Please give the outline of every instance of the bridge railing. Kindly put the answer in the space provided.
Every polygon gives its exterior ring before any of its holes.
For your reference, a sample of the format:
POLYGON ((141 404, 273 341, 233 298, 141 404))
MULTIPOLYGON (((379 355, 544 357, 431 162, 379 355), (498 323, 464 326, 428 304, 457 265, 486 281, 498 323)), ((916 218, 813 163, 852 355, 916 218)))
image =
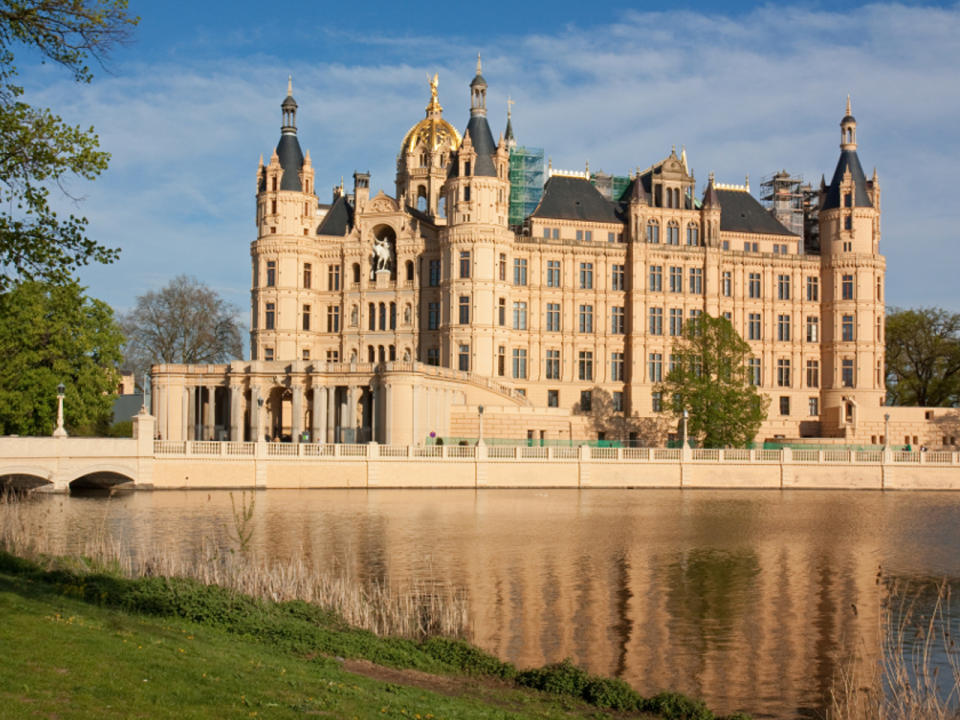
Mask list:
POLYGON ((264 458, 326 460, 334 459, 355 460, 377 459, 402 461, 408 460, 569 461, 652 463, 692 462, 697 463, 875 465, 879 464, 960 465, 960 453, 945 451, 915 452, 897 451, 833 449, 756 449, 606 448, 579 446, 574 447, 443 445, 412 446, 402 445, 307 443, 271 443, 156 440, 154 444, 154 456, 216 456, 241 459, 260 456, 264 458))

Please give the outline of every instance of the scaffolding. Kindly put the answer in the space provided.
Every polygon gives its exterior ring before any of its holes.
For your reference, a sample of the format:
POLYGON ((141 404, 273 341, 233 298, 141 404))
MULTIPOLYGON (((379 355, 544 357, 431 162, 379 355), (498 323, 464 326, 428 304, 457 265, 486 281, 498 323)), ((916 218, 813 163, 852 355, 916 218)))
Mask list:
POLYGON ((618 176, 606 174, 602 171, 590 174, 590 181, 599 192, 608 200, 615 202, 620 201, 631 181, 628 176, 618 176))
POLYGON ((761 185, 761 199, 768 210, 777 220, 793 233, 800 236, 804 236, 805 200, 810 188, 804 182, 802 176, 792 176, 786 170, 782 170, 764 179, 761 185))
POLYGON ((544 150, 539 148, 515 147, 510 150, 509 167, 510 193, 509 208, 509 225, 520 226, 528 216, 534 212, 542 196, 544 183, 544 150))

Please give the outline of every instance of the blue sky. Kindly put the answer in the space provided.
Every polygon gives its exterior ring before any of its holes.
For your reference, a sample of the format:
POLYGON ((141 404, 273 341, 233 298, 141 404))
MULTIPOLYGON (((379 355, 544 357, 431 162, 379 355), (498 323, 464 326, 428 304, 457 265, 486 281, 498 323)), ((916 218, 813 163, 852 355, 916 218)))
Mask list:
POLYGON ((545 148, 555 167, 625 173, 665 158, 673 145, 685 147, 701 191, 711 170, 721 182, 741 182, 749 174, 755 193, 761 178, 783 168, 815 182, 832 173, 839 151, 839 126, 847 93, 852 94, 862 164, 868 173, 877 166, 883 195, 882 250, 888 261, 888 304, 904 306, 939 305, 960 312, 956 163, 960 157, 960 4, 804 4, 680 3, 665 11, 614 3, 551 2, 549 14, 524 3, 486 2, 467 13, 455 5, 131 2, 142 19, 130 45, 117 49, 91 85, 77 86, 59 67, 19 62, 29 101, 50 106, 72 123, 96 126, 103 147, 113 154, 110 169, 94 183, 71 185, 71 192, 84 197, 77 210, 90 219, 90 235, 123 251, 119 263, 81 271, 90 293, 124 312, 140 293, 163 285, 180 272, 196 275, 238 306, 246 323, 249 301, 249 244, 254 238, 254 178, 259 154, 268 158, 279 137, 279 106, 292 73, 301 145, 311 151, 322 202, 329 202, 329 188, 359 169, 372 172, 371 185, 392 195, 396 154, 406 130, 420 119, 429 94, 426 74, 440 73, 440 99, 449 120, 462 129, 468 118, 468 91, 478 50, 483 55, 493 133, 503 131, 508 94, 514 99, 514 129, 521 143, 545 148))

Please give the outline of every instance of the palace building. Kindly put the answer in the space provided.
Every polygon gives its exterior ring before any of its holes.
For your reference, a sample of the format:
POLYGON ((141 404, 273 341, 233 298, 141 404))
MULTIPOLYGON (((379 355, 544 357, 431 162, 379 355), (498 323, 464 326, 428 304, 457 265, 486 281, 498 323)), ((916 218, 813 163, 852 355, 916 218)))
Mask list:
POLYGON ((511 223, 511 154, 517 148, 509 116, 505 131, 496 141, 487 118, 487 86, 479 61, 469 89, 469 120, 461 132, 444 116, 434 76, 425 115, 400 141, 394 195, 370 194, 370 174, 354 172, 352 193, 336 186, 330 205, 319 203, 311 154, 300 149, 292 87, 283 101, 280 143, 256 174, 256 234, 252 244, 250 360, 210 366, 159 365, 153 368, 153 409, 162 439, 265 439, 422 444, 433 438, 529 438, 551 442, 596 440, 600 434, 592 407, 602 399, 611 414, 621 417, 618 441, 646 444, 663 442, 666 427, 655 386, 671 369, 671 345, 689 319, 703 313, 727 317, 751 348, 750 377, 771 400, 758 439, 834 438, 864 443, 907 440, 940 444, 933 416, 921 408, 884 408, 884 258, 880 253, 880 187, 876 171, 868 179, 858 158, 857 125, 849 106, 841 122, 840 155, 831 180, 815 193, 815 243, 786 227, 742 185, 721 184, 711 175, 699 192, 684 150, 606 186, 590 173, 549 171, 537 205, 518 222, 511 223))

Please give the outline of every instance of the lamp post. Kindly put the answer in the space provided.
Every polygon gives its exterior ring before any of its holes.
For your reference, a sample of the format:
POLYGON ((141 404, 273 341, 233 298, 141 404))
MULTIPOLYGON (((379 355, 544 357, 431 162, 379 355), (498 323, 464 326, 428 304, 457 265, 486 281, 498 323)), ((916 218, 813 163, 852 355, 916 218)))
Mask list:
POLYGON ((483 418, 484 408, 482 405, 478 405, 479 430, 478 445, 483 445, 483 418))
POLYGON ((61 381, 57 387, 58 408, 57 413, 57 425, 53 432, 53 437, 60 438, 67 437, 67 433, 64 427, 63 405, 65 394, 65 386, 61 381))
POLYGON ((889 426, 890 414, 885 412, 884 419, 884 437, 883 450, 886 451, 889 446, 889 426))
POLYGON ((689 415, 689 411, 685 408, 683 411, 682 441, 682 446, 684 449, 687 445, 687 426, 689 415))

